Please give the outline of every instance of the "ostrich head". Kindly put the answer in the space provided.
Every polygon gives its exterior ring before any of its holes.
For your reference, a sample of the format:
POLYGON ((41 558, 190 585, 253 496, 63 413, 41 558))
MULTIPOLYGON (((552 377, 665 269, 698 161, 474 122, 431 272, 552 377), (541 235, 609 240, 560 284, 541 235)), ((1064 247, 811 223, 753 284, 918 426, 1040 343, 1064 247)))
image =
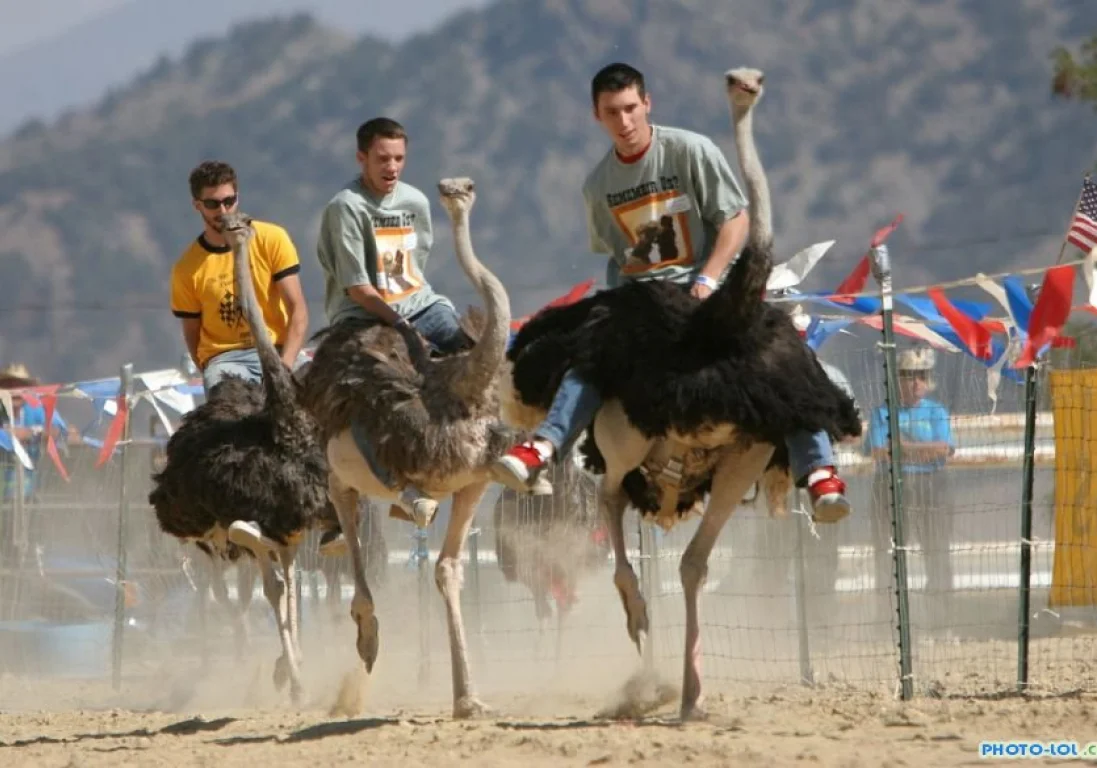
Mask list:
POLYGON ((245 213, 237 211, 222 213, 221 220, 224 236, 231 246, 235 248, 245 245, 254 232, 251 227, 252 217, 245 213))
POLYGON ((472 179, 463 177, 442 179, 438 184, 442 204, 451 218, 456 219, 462 216, 467 216, 475 201, 474 183, 472 179))
POLYGON ((744 111, 750 108, 761 98, 763 91, 764 73, 758 69, 742 67, 727 70, 725 76, 728 98, 732 107, 744 111))

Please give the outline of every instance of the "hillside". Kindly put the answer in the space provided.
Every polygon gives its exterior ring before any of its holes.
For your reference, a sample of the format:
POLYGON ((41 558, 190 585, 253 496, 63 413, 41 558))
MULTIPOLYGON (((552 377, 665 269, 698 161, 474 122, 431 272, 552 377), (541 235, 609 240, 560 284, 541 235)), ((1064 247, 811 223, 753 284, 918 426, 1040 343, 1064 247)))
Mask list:
MULTIPOLYGON (((772 187, 779 249, 785 256, 811 242, 835 237, 840 242, 812 277, 811 286, 831 286, 854 265, 871 231, 901 209, 908 218, 892 240, 899 286, 1053 261, 1085 168, 1094 162, 1097 134, 1091 109, 1050 99, 1050 50, 1097 29, 1097 5, 1085 0, 1017 0, 1009 3, 860 0, 741 2, 706 0, 503 0, 396 46, 369 37, 353 41, 302 16, 233 28, 224 38, 198 42, 179 59, 166 60, 88 110, 47 126, 30 126, 0 146, 0 360, 23 359, 41 376, 54 379, 112 374, 127 359, 142 368, 176 364, 183 350, 176 323, 167 310, 167 277, 172 261, 197 231, 186 188, 187 172, 206 156, 228 159, 241 173, 244 208, 287 225, 301 252, 315 331, 323 322, 314 249, 317 214, 330 195, 354 173, 353 131, 367 117, 384 112, 404 122, 413 134, 407 178, 437 200, 433 184, 442 176, 465 173, 477 179, 479 196, 472 217, 477 253, 508 285, 516 313, 529 311, 580 279, 603 274, 604 261, 586 253, 579 185, 608 144, 588 111, 589 77, 614 58, 633 62, 648 74, 657 120, 711 132, 737 166, 720 76, 729 66, 754 65, 767 71, 765 94, 755 123, 772 187)), ((451 255, 445 215, 435 203, 438 243, 428 277, 462 305, 473 298, 451 255)))

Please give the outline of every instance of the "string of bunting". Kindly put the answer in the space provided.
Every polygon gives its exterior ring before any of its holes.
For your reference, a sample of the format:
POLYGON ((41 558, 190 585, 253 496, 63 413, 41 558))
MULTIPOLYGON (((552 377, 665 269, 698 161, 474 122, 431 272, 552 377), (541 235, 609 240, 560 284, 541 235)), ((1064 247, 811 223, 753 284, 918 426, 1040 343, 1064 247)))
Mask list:
MULTIPOLYGON (((1059 262, 1068 243, 1085 253, 1083 258, 1049 267, 1037 267, 916 287, 894 294, 894 300, 914 316, 896 313, 893 324, 897 333, 952 352, 963 352, 988 367, 988 393, 994 401, 998 378, 1003 375, 1020 382, 1018 370, 1034 364, 1052 346, 1070 346, 1060 333, 1075 309, 1097 315, 1097 187, 1086 176, 1063 242, 1059 262), (979 287, 1000 305, 1006 314, 1001 318, 990 317, 991 305, 947 297, 945 288, 979 287), (1072 304, 1076 266, 1081 266, 1086 285, 1087 302, 1076 306, 1072 304), (1044 274, 1035 303, 1030 299, 1021 276, 1044 274)), ((134 376, 143 389, 127 399, 118 378, 68 384, 51 384, 0 391, 0 403, 12 414, 12 395, 45 409, 46 451, 64 479, 69 479, 57 448, 53 426, 66 428, 56 409, 57 397, 76 397, 98 401, 96 424, 105 412, 112 416, 99 450, 96 466, 101 467, 114 455, 133 405, 144 398, 152 405, 170 435, 171 425, 160 405, 165 404, 183 414, 194 406, 193 397, 203 392, 200 381, 190 379, 174 368, 134 376)), ((881 298, 865 288, 871 269, 871 252, 883 246, 904 219, 902 212, 872 235, 868 250, 850 273, 831 292, 799 292, 795 288, 835 242, 816 243, 775 268, 769 283, 769 301, 777 303, 810 303, 859 315, 807 315, 799 305, 792 311, 808 345, 817 351, 825 341, 854 323, 881 330, 881 298)), ((536 311, 575 303, 587 295, 596 282, 592 279, 580 283, 536 311)), ((0 448, 14 452, 29 470, 34 466, 12 430, 0 429, 0 448)), ((511 320, 512 337, 536 312, 511 320)), ((85 436, 83 441, 92 445, 99 442, 85 436)))

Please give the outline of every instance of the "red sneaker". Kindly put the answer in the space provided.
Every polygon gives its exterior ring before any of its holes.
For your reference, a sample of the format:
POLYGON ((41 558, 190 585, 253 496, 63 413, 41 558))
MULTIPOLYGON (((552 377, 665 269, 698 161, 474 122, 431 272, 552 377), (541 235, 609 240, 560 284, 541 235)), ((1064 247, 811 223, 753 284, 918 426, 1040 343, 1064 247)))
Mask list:
POLYGON ((813 507, 812 519, 816 522, 825 523, 837 522, 849 514, 851 507, 844 494, 846 489, 845 483, 838 476, 834 467, 828 466, 816 470, 809 474, 807 484, 813 507))
POLYGON ((530 440, 514 446, 493 464, 493 474, 496 481, 517 492, 528 493, 532 491, 540 475, 549 462, 534 445, 530 440))

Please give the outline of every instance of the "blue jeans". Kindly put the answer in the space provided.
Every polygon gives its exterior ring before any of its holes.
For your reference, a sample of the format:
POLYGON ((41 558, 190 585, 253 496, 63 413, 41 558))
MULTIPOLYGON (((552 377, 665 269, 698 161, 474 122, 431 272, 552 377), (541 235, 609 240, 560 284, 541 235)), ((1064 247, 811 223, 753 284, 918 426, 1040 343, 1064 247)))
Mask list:
POLYGON ((458 314, 454 308, 445 302, 437 302, 407 319, 410 323, 439 353, 446 354, 457 352, 472 346, 472 341, 460 326, 458 314))
MULTIPOLYGON (((439 301, 408 317, 408 322, 424 337, 434 350, 443 354, 449 354, 471 347, 473 342, 461 328, 457 312, 448 302, 439 301)), ((371 326, 382 322, 379 318, 358 307, 335 320, 336 324, 347 318, 365 322, 371 326)))
MULTIPOLYGON (((577 438, 592 422, 602 403, 601 397, 595 388, 587 383, 572 370, 568 370, 562 380, 546 418, 536 430, 533 436, 551 443, 556 457, 567 455, 577 438)), ((834 465, 830 439, 825 430, 814 433, 802 431, 785 438, 793 479, 798 483, 804 481, 809 474, 819 468, 834 465)))
MULTIPOLYGON (((209 359, 202 373, 204 389, 207 395, 214 385, 230 374, 251 381, 261 381, 262 373, 257 350, 252 348, 228 350, 209 359)), ((308 361, 303 352, 299 352, 293 367, 294 371, 308 361)))

